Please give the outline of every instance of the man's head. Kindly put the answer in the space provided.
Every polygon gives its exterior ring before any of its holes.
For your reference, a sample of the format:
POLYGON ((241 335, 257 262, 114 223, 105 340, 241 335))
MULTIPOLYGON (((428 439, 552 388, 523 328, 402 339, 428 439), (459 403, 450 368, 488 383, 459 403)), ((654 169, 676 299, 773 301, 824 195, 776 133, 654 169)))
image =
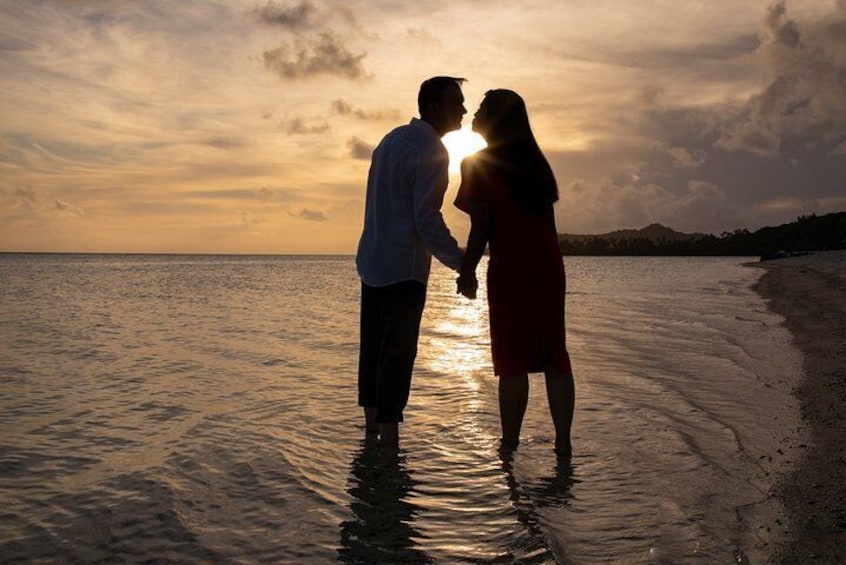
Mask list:
POLYGON ((421 84, 418 96, 418 107, 421 118, 431 124, 440 135, 460 129, 462 117, 466 112, 464 105, 464 97, 461 91, 461 84, 466 80, 461 78, 442 76, 436 76, 425 81, 421 84))

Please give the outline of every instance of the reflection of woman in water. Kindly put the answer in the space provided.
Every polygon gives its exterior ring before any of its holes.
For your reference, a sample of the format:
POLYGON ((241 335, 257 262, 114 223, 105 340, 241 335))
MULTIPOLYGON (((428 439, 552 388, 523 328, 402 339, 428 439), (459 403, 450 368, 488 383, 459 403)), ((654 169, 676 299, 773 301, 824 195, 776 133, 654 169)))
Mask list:
POLYGON ((471 217, 471 226, 467 248, 458 283, 459 291, 469 297, 475 297, 476 279, 475 270, 487 243, 490 251, 487 282, 492 353, 495 374, 499 376, 499 396, 503 449, 510 450, 517 446, 528 399, 528 373, 541 372, 545 374, 549 405, 556 432, 555 451, 562 457, 571 457, 570 431, 574 405, 574 383, 565 340, 565 274, 554 221, 553 204, 559 198, 555 178, 531 131, 525 104, 520 96, 509 90, 488 91, 473 119, 473 129, 486 139, 488 147, 462 163, 462 179, 455 205, 471 217))

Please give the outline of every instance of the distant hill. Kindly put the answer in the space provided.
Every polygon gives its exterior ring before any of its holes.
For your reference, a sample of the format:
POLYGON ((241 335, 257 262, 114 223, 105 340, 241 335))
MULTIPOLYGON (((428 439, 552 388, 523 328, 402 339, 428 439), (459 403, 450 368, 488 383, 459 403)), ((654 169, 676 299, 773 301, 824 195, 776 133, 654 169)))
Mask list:
POLYGON ((644 228, 632 230, 619 230, 600 235, 577 234, 559 234, 559 245, 563 255, 727 255, 760 256, 771 255, 781 252, 792 252, 837 249, 846 249, 846 211, 819 216, 813 215, 800 217, 794 222, 774 227, 766 227, 753 232, 743 229, 723 233, 720 237, 709 234, 679 232, 659 224, 652 224, 644 228))
POLYGON ((599 235, 579 234, 559 234, 559 241, 582 241, 597 237, 609 240, 631 240, 644 238, 654 242, 667 241, 686 241, 698 239, 705 236, 706 234, 678 232, 670 228, 657 223, 653 223, 646 227, 638 229, 633 229, 619 230, 599 235))

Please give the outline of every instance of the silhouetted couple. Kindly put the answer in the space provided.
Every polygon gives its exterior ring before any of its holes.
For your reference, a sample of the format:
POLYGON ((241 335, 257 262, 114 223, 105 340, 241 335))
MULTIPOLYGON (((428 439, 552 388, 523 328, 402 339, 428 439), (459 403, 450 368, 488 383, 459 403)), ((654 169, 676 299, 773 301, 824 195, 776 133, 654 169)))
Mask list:
POLYGON ((364 408, 366 433, 379 434, 382 443, 395 446, 399 440, 398 426, 408 399, 432 255, 458 273, 457 292, 474 300, 478 285, 475 271, 487 245, 490 255, 486 280, 494 373, 499 377, 499 397, 503 450, 516 449, 528 400, 528 373, 545 373, 550 411, 556 431, 555 450, 561 457, 571 457, 570 430, 574 406, 574 384, 565 338, 565 276, 552 207, 558 196, 555 178, 531 131, 525 104, 519 95, 509 90, 488 90, 475 116, 472 128, 486 139, 487 147, 461 164, 462 179, 455 205, 470 216, 471 226, 465 253, 461 250, 446 225, 440 211, 448 184, 449 157, 440 137, 460 128, 465 110, 460 78, 435 77, 423 82, 418 95, 419 118, 390 132, 375 149, 368 177, 364 226, 355 260, 362 283, 358 404, 364 408))

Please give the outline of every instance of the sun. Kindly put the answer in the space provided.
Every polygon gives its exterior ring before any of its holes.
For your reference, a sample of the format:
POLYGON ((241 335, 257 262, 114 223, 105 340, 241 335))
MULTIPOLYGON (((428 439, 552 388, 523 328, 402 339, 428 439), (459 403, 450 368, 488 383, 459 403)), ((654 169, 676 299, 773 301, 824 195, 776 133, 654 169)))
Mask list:
POLYGON ((449 171, 452 174, 460 172, 461 160, 487 146, 482 136, 472 131, 470 126, 465 126, 459 130, 450 132, 443 136, 442 140, 448 151, 450 160, 449 171))

